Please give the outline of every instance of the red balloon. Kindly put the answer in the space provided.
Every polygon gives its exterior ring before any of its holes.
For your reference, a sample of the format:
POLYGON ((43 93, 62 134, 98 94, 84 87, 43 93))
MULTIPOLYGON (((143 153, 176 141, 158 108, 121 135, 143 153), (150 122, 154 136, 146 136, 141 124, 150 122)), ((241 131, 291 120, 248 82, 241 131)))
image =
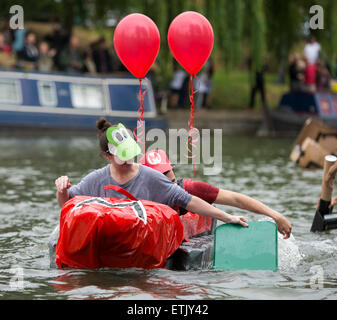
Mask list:
POLYGON ((210 56, 213 47, 214 39, 214 35, 212 27, 208 20, 202 15, 196 12, 188 11, 178 15, 171 23, 168 32, 168 41, 171 52, 175 58, 187 72, 193 75, 197 74, 210 56))
POLYGON ((123 18, 118 24, 114 33, 114 44, 117 55, 126 68, 137 78, 142 78, 146 75, 156 58, 160 47, 160 35, 156 24, 148 17, 142 14, 134 13, 136 14, 131 14, 123 18))

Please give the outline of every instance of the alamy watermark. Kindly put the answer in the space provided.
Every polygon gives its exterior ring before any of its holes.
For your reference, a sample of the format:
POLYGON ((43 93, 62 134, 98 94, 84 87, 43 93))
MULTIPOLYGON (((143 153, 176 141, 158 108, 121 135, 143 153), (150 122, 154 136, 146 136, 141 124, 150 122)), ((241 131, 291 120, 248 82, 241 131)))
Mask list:
POLYGON ((312 15, 309 22, 310 29, 316 30, 317 29, 324 29, 324 11, 322 6, 318 5, 314 5, 310 7, 309 12, 312 15))
POLYGON ((11 5, 9 12, 11 15, 9 22, 9 25, 11 29, 15 30, 20 29, 24 29, 24 10, 22 6, 18 5, 13 5, 12 7, 11 5))
POLYGON ((313 274, 310 279, 310 285, 311 289, 323 289, 324 285, 324 272, 323 268, 319 265, 315 265, 310 268, 310 272, 313 274))
MULTIPOLYGON (((195 128, 193 130, 181 129, 168 129, 168 132, 161 129, 156 128, 145 131, 145 122, 142 130, 137 127, 136 136, 143 136, 142 132, 146 132, 146 133, 143 139, 147 145, 146 152, 152 150, 160 149, 166 151, 169 159, 172 164, 188 165, 194 163, 196 165, 203 164, 203 175, 217 175, 221 173, 223 164, 222 159, 222 129, 203 129, 199 130, 195 128), (192 137, 192 143, 189 142, 189 137, 192 137)), ((143 147, 142 142, 138 142, 142 149, 143 147)), ((144 155, 144 150, 141 151, 144 155)))
POLYGON ((24 288, 24 272, 23 268, 18 266, 15 266, 10 269, 10 273, 14 274, 13 275, 10 280, 9 285, 11 289, 16 290, 23 290, 24 288))

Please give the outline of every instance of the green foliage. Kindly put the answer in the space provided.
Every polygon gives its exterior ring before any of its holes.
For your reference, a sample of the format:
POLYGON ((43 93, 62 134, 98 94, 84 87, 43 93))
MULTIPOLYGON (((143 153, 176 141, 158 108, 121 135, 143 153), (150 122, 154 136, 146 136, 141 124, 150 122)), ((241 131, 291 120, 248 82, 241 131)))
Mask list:
MULTIPOLYGON (((224 70, 218 69, 214 75, 212 87, 211 102, 212 109, 246 110, 247 109, 250 97, 250 85, 248 80, 246 71, 241 71, 233 70, 229 73, 224 70)), ((266 94, 269 108, 275 108, 279 103, 281 95, 288 89, 288 84, 275 84, 275 74, 268 73, 266 76, 266 94)), ((257 111, 262 108, 261 96, 257 94, 255 107, 257 111)))
POLYGON ((246 14, 248 25, 250 26, 249 31, 249 38, 251 61, 252 69, 253 71, 257 70, 261 68, 264 62, 266 46, 266 24, 263 4, 263 0, 256 0, 252 1, 250 0, 246 0, 246 14))
POLYGON ((334 71, 336 70, 337 48, 337 1, 327 1, 325 13, 325 17, 324 26, 328 31, 324 33, 321 38, 324 50, 330 63, 332 70, 334 71))
MULTIPOLYGON (((294 43, 303 37, 301 33, 301 27, 305 21, 306 15, 303 15, 300 4, 300 0, 284 1, 265 0, 264 3, 267 28, 267 46, 272 49, 277 59, 281 59, 282 50, 285 48, 288 52, 294 43)), ((308 8, 306 12, 310 12, 308 8)))
MULTIPOLYGON (((161 36, 161 46, 159 60, 162 69, 163 81, 170 75, 172 58, 167 43, 167 31, 170 23, 179 13, 189 10, 197 11, 204 15, 212 24, 215 37, 215 45, 214 50, 217 59, 223 60, 227 70, 232 70, 241 65, 244 57, 251 56, 253 68, 261 68, 267 52, 277 61, 288 54, 294 45, 305 38, 304 29, 304 23, 309 21, 310 17, 309 10, 312 5, 321 5, 324 10, 324 30, 311 30, 321 43, 324 51, 332 66, 334 66, 337 50, 337 0, 182 0, 56 0, 18 0, 14 3, 24 6, 25 20, 45 21, 58 16, 70 31, 74 24, 82 25, 89 20, 96 24, 96 27, 102 28, 109 12, 116 12, 118 20, 128 13, 140 12, 147 15, 153 19, 159 28, 161 36)), ((0 3, 0 18, 8 19, 8 13, 13 1, 3 0, 0 3)))

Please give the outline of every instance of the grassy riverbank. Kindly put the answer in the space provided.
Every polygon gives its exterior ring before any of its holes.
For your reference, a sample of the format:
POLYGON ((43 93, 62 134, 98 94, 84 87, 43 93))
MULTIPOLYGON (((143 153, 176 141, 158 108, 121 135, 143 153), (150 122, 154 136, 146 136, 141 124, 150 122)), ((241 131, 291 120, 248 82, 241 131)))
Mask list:
MULTIPOLYGON (((211 103, 212 109, 242 110, 246 109, 248 106, 250 98, 250 77, 248 71, 233 71, 229 72, 220 69, 215 72, 213 80, 213 84, 211 96, 211 103)), ((268 104, 270 108, 275 108, 278 104, 281 97, 288 89, 288 85, 286 84, 279 85, 274 83, 276 75, 274 74, 266 74, 266 95, 268 104)), ((255 100, 256 111, 261 108, 261 99, 258 93, 255 100)))

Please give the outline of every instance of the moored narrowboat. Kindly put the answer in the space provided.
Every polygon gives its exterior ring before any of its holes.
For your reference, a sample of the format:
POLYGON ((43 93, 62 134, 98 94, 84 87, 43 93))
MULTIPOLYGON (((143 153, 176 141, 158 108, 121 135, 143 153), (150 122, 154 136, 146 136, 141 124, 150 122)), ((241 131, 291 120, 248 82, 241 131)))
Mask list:
POLYGON ((277 132, 286 133, 291 135, 295 135, 300 131, 306 120, 310 118, 323 123, 329 127, 337 129, 337 94, 329 93, 318 93, 296 92, 290 92, 283 95, 278 106, 275 110, 271 110, 270 113, 274 129, 277 132))
MULTIPOLYGON (((15 128, 54 129, 66 131, 71 130, 95 130, 95 122, 100 116, 104 116, 107 120, 113 123, 121 122, 131 129, 137 126, 138 113, 137 112, 140 105, 140 98, 139 91, 140 87, 139 80, 128 76, 102 77, 53 73, 10 71, 0 71, 0 129, 5 129, 7 132, 15 128)), ((146 129, 153 128, 167 128, 167 118, 158 116, 156 108, 153 90, 150 80, 144 79, 142 83, 142 90, 146 92, 144 100, 144 117, 146 129)))

